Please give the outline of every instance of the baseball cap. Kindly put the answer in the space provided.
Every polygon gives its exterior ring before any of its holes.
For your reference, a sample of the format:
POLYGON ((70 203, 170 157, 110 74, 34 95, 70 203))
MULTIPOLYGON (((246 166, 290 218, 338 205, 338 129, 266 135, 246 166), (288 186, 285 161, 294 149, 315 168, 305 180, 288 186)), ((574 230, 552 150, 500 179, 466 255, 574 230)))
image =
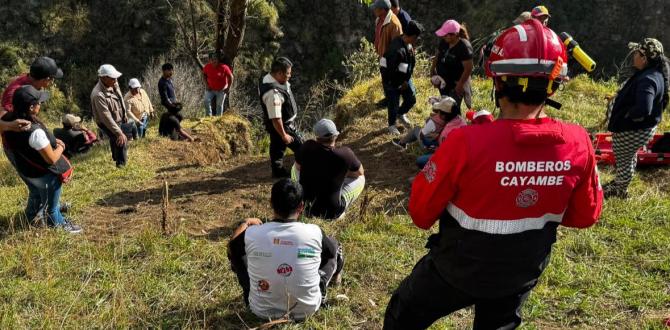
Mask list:
POLYGON ((632 51, 638 50, 642 52, 646 56, 652 59, 654 59, 664 54, 664 49, 662 43, 658 40, 654 38, 645 38, 642 42, 638 43, 634 43, 632 42, 628 44, 629 49, 634 50, 632 51))
POLYGON ((62 122, 64 125, 73 126, 81 122, 81 118, 72 114, 64 114, 62 118, 62 122))
POLYGON ((391 4, 390 0, 375 0, 371 6, 369 7, 373 9, 377 8, 384 9, 389 9, 391 8, 391 4))
POLYGON ((528 20, 532 18, 531 13, 527 11, 523 11, 513 22, 515 24, 521 24, 528 20))
POLYGON ((131 79, 130 79, 128 84, 131 89, 138 88, 142 87, 138 79, 137 78, 133 78, 131 79))
POLYGON ((28 108, 33 105, 47 101, 49 98, 49 93, 44 91, 40 91, 36 89, 31 85, 24 85, 15 91, 13 96, 12 103, 14 110, 28 108))
POLYGON ((457 21, 453 20, 449 20, 445 21, 442 25, 440 29, 439 29, 434 33, 439 37, 443 37, 447 35, 448 34, 453 33, 458 34, 460 30, 461 26, 460 25, 457 21))
POLYGON ((531 13, 532 17, 539 17, 546 16, 551 17, 547 8, 546 7, 541 5, 542 6, 537 6, 532 9, 531 13))
POLYGON ((435 110, 439 110, 439 111, 447 113, 451 113, 453 107, 456 103, 456 102, 453 98, 449 97, 445 97, 440 100, 432 104, 432 108, 435 110))
POLYGON ((331 120, 327 119, 321 119, 315 124, 314 128, 314 132, 317 137, 323 138, 332 136, 336 136, 340 134, 336 127, 335 123, 331 120))
POLYGON ((30 65, 30 76, 35 79, 38 80, 49 78, 54 78, 59 79, 63 77, 63 73, 61 69, 57 67, 55 60, 49 57, 39 57, 30 65))
POLYGON ((119 78, 122 74, 122 73, 116 70, 115 67, 109 64, 103 64, 105 65, 101 65, 98 71, 98 76, 101 77, 109 77, 115 79, 119 78))

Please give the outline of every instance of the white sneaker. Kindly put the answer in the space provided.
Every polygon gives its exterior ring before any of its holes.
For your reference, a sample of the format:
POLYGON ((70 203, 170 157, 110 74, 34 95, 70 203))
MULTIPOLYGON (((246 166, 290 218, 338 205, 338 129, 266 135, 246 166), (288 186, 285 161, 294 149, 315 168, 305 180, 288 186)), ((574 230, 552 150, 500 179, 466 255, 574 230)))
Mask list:
POLYGON ((407 115, 405 114, 402 115, 397 117, 397 118, 406 128, 411 129, 412 124, 407 115))
POLYGON ((388 127, 388 132, 393 135, 400 135, 400 133, 399 131, 395 125, 391 126, 388 127))

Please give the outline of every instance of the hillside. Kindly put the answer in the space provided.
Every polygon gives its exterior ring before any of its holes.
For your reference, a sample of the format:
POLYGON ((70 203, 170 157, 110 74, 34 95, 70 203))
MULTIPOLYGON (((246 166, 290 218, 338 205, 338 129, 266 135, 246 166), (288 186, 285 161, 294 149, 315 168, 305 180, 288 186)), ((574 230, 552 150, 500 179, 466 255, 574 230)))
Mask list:
MULTIPOLYGON (((269 216, 269 189, 272 183, 261 141, 255 152, 210 163, 187 158, 184 144, 159 139, 153 126, 150 137, 131 146, 129 167, 119 171, 112 166, 106 146, 98 146, 92 153, 75 159, 77 170, 76 179, 65 187, 63 200, 74 202, 74 219, 85 228, 82 236, 23 226, 18 216, 25 202, 26 190, 2 156, 0 163, 0 309, 0 328, 75 328, 83 326, 97 328, 210 328, 233 329, 259 326, 262 322, 246 311, 233 272, 229 270, 225 244, 237 221, 246 216, 269 216), (170 188, 168 235, 163 235, 160 224, 162 187, 166 181, 170 188)), ((601 222, 592 229, 581 231, 561 229, 551 264, 525 307, 526 329, 593 328, 632 328, 661 329, 670 308, 670 169, 644 170, 634 181, 631 200, 607 200, 601 222)), ((424 241, 430 233, 414 228, 406 212, 409 179, 415 172, 413 151, 401 152, 390 144, 385 131, 385 111, 374 108, 374 101, 380 97, 377 80, 359 82, 339 102, 336 117, 345 124, 342 143, 353 148, 365 166, 368 185, 363 197, 344 219, 330 223, 312 219, 304 220, 321 225, 327 233, 335 235, 344 245, 346 261, 342 286, 330 291, 330 295, 346 294, 350 301, 336 302, 303 324, 287 325, 284 329, 379 329, 390 294, 424 252, 424 241)), ((582 77, 572 81, 558 98, 566 107, 551 114, 564 119, 579 122, 594 131, 602 120, 603 96, 613 91, 613 84, 598 84, 582 77)), ((419 123, 428 113, 428 80, 418 79, 419 101, 410 118, 419 123)), ((471 327, 472 310, 464 310, 435 325, 434 329, 471 327)), ((490 82, 477 80, 475 105, 490 108, 490 82)), ((611 178, 611 169, 603 169, 603 179, 611 178)))

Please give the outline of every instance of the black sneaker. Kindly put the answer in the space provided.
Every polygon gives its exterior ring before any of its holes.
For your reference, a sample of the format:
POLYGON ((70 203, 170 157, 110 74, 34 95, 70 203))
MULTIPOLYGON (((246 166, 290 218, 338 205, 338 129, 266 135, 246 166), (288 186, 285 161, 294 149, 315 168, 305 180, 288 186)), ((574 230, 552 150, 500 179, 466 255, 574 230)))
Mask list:
POLYGON ((56 228, 60 228, 67 232, 71 234, 77 234, 82 232, 82 228, 79 226, 70 222, 69 220, 65 220, 65 222, 61 225, 60 225, 56 228))
POLYGON ((380 109, 388 106, 388 99, 384 98, 382 99, 376 103, 375 104, 376 107, 380 109))
POLYGON ((407 144, 400 141, 402 140, 399 139, 392 139, 392 144, 404 150, 405 149, 407 148, 407 144))

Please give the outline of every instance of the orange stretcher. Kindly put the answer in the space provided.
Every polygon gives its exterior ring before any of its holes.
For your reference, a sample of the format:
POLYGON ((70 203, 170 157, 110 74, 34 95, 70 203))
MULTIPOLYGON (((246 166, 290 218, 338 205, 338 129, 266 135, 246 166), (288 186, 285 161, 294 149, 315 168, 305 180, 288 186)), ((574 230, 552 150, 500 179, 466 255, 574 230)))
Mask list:
MULTIPOLYGON (((645 146, 639 149, 637 153, 637 160, 638 165, 670 165, 670 133, 666 133, 662 134, 655 134, 649 143, 645 146)), ((615 165, 615 157, 612 145, 612 138, 611 133, 596 133, 593 140, 596 158, 599 164, 608 165, 615 165)))

